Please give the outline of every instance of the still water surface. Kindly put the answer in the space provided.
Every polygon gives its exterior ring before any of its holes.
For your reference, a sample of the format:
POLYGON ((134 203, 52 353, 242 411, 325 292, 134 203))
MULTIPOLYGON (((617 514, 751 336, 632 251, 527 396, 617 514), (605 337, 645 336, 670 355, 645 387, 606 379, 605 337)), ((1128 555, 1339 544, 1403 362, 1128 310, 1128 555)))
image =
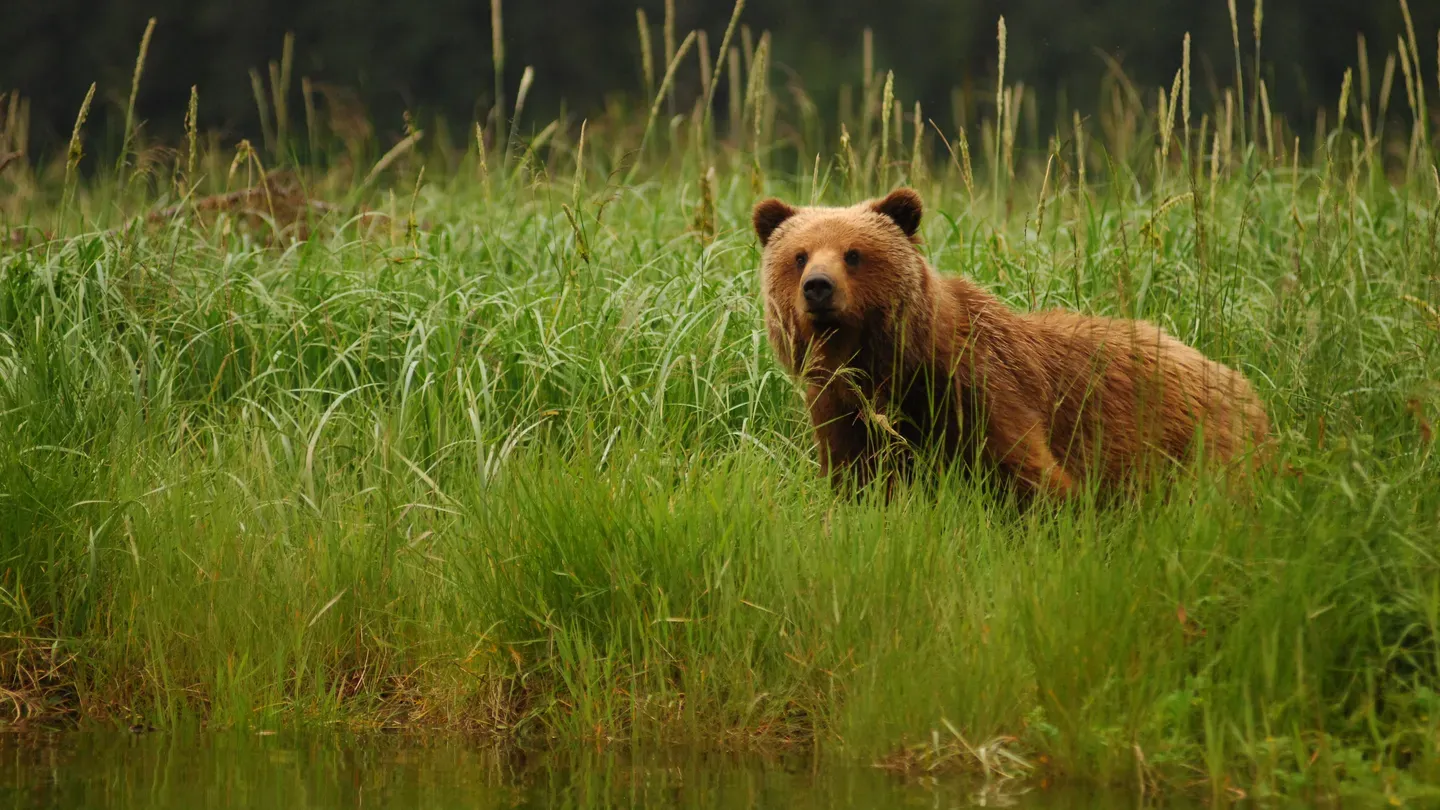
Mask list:
POLYGON ((806 755, 781 758, 707 754, 670 749, 659 753, 599 751, 538 754, 501 753, 463 738, 387 735, 134 734, 77 732, 61 734, 0 733, 0 808, 355 808, 541 808, 783 808, 787 810, 850 808, 951 808, 985 806, 1033 808, 1132 808, 1133 797, 1066 791, 982 790, 979 784, 957 780, 904 779, 862 766, 823 765, 806 755))

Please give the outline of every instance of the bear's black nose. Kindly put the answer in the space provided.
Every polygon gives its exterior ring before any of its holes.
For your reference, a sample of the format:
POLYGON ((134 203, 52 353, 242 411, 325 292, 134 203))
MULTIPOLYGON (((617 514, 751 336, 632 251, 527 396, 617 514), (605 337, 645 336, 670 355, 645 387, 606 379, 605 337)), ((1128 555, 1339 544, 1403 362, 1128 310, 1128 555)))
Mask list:
POLYGON ((807 304, 812 307, 825 305, 829 303, 834 291, 834 285, 830 278, 822 275, 816 275, 804 281, 802 288, 807 304))

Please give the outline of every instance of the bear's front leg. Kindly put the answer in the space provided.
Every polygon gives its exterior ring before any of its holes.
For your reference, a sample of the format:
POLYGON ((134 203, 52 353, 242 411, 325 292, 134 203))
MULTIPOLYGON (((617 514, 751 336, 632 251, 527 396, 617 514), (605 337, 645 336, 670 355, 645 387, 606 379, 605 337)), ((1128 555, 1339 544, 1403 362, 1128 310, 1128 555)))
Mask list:
POLYGON ((983 404, 984 444, 983 451, 987 460, 996 465, 1014 481, 1021 493, 1027 496, 1042 493, 1063 497, 1071 495, 1075 488, 1075 481, 1054 456, 1049 445, 1048 423, 1041 415, 1034 396, 1027 394, 1011 371, 1001 363, 987 362, 979 381, 979 401, 983 404))
POLYGON ((807 400, 814 430, 822 473, 827 476, 837 490, 857 492, 865 487, 876 474, 877 457, 864 416, 857 403, 853 402, 836 388, 837 382, 832 380, 827 384, 811 384, 807 390, 807 400))
POLYGON ((1073 479, 1054 457, 1048 445, 1045 426, 1041 420, 1022 413, 1013 412, 1006 415, 990 415, 984 451, 991 461, 1011 476, 1023 494, 1032 495, 1040 492, 1062 497, 1071 495, 1075 487, 1073 479))

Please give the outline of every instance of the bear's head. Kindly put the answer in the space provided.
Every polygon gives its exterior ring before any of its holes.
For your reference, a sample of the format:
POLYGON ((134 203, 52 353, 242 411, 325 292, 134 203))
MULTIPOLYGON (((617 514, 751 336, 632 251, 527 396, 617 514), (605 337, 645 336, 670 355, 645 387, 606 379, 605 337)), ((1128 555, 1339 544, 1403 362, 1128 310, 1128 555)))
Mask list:
POLYGON ((801 339, 832 330, 856 330, 878 321, 887 324, 909 304, 922 300, 928 268, 917 247, 923 204, 917 191, 903 187, 878 200, 869 200, 850 207, 795 207, 773 197, 755 205, 752 222, 763 249, 761 272, 767 308, 801 339))

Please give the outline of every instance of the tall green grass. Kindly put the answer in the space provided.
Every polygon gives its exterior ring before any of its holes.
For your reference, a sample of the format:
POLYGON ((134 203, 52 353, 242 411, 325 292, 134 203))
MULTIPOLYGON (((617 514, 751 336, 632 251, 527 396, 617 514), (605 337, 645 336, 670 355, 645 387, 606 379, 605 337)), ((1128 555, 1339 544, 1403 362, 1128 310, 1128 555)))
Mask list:
POLYGON ((77 180, 74 163, 10 166, 0 216, 0 701, 14 720, 258 728, 315 724, 464 728, 513 740, 689 740, 725 745, 813 743, 837 754, 909 769, 963 767, 995 777, 1074 778, 1156 791, 1422 797, 1440 777, 1440 473, 1431 442, 1440 399, 1440 181, 1418 116, 1355 92, 1302 154, 1278 118, 1246 137, 1235 91, 1192 115, 1187 77, 1150 106, 1120 77, 1106 80, 1113 103, 1097 119, 1059 111, 1053 137, 1024 127, 1034 92, 1004 85, 980 126, 944 135, 866 75, 863 116, 821 124, 804 94, 776 95, 768 79, 769 39, 742 28, 747 75, 722 46, 716 65, 749 90, 722 126, 700 101, 669 124, 656 116, 690 40, 678 50, 655 96, 589 121, 533 126, 494 115, 468 150, 439 126, 390 150, 339 121, 271 150, 203 148, 196 168, 127 128, 123 175, 77 180), (1149 319, 1254 379, 1276 422, 1281 462, 1238 499, 1201 480, 1115 508, 1089 503, 1026 512, 961 479, 856 502, 837 500, 817 472, 800 397, 765 345, 748 211, 760 193, 844 203, 899 182, 917 184, 928 199, 924 252, 942 272, 967 274, 1022 309, 1053 307, 1149 319), (312 212, 301 240, 285 214, 298 192, 257 193, 250 216, 214 212, 210 194, 254 186, 282 167, 339 210, 312 212), (314 142, 330 149, 302 167, 294 159, 314 142), (175 216, 139 218, 174 202, 175 216))

